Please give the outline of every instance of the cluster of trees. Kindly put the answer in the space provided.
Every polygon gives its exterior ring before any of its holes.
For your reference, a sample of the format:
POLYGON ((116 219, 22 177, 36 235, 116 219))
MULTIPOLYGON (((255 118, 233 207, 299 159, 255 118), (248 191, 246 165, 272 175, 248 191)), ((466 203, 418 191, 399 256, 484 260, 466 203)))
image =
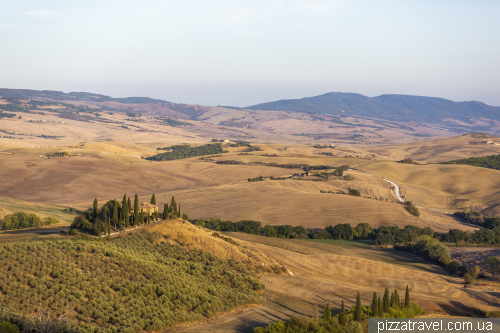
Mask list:
POLYGON ((30 214, 22 212, 19 212, 7 215, 0 219, 0 230, 11 230, 27 228, 42 226, 47 225, 56 224, 60 221, 52 217, 47 217, 43 219, 36 215, 32 213, 30 214))
POLYGON ((233 160, 219 160, 221 161, 217 161, 216 164, 225 164, 234 165, 245 164, 241 161, 233 160))
POLYGON ((37 307, 50 310, 53 316, 59 316, 71 309, 67 317, 73 326, 70 332, 123 332, 160 331, 169 326, 184 322, 197 321, 212 317, 241 305, 260 302, 257 291, 265 288, 256 278, 252 277, 243 265, 235 261, 228 262, 201 250, 191 250, 166 242, 160 242, 164 235, 158 233, 140 232, 104 242, 77 240, 12 243, 0 244, 0 294, 1 320, 22 324, 37 312, 37 307), (12 318, 6 318, 11 312, 12 318))
POLYGON ((146 158, 147 160, 158 161, 163 161, 181 159, 193 157, 198 156, 208 155, 219 154, 224 152, 220 143, 213 144, 208 144, 196 147, 188 147, 184 149, 174 149, 170 152, 166 152, 162 153, 146 158))
POLYGON ((487 155, 489 156, 467 158, 455 160, 444 162, 439 163, 441 164, 463 164, 480 167, 493 169, 496 170, 500 170, 500 155, 487 155))
POLYGON ((49 153, 45 155, 48 157, 61 157, 68 156, 71 154, 65 151, 62 152, 49 153))
MULTIPOLYGON (((158 219, 160 213, 156 212, 143 211, 139 207, 139 201, 137 193, 135 196, 133 206, 130 199, 124 194, 121 204, 118 200, 110 200, 99 209, 97 198, 94 199, 93 207, 88 209, 75 217, 74 221, 71 226, 71 229, 75 229, 80 231, 87 232, 100 236, 111 232, 111 225, 116 230, 122 230, 131 226, 137 226, 151 223, 153 221, 158 219)), ((181 214, 180 202, 178 205, 173 195, 170 206, 165 203, 161 215, 163 219, 170 218, 178 218, 182 217, 187 220, 187 214, 181 214)), ((151 198, 151 204, 156 206, 156 199, 154 193, 151 198)))
POLYGON ((3 118, 12 118, 16 116, 16 114, 8 113, 4 113, 3 110, 0 110, 0 119, 3 118))
POLYGON ((408 212, 415 216, 419 217, 420 215, 420 213, 418 209, 412 202, 413 201, 408 201, 407 204, 406 208, 408 212))
POLYGON ((362 194, 358 191, 360 190, 349 188, 348 189, 348 195, 356 196, 360 197, 361 195, 362 194))
POLYGON ((261 176, 253 178, 248 178, 248 182, 254 182, 263 181, 265 177, 266 178, 269 178, 271 180, 284 180, 292 178, 290 177, 278 177, 270 176, 268 177, 261 176))
POLYGON ((382 300, 374 291, 373 300, 371 306, 362 306, 360 295, 358 291, 356 303, 348 310, 345 309, 344 301, 342 299, 341 309, 336 315, 332 316, 332 311, 328 303, 324 309, 323 316, 316 318, 304 318, 292 317, 285 321, 281 321, 271 324, 266 327, 257 327, 253 329, 253 333, 278 333, 282 332, 305 333, 325 332, 340 333, 361 333, 365 331, 361 322, 365 322, 369 318, 412 318, 425 312, 416 303, 410 302, 409 289, 407 285, 404 303, 400 301, 399 295, 397 289, 390 293, 386 287, 382 300))

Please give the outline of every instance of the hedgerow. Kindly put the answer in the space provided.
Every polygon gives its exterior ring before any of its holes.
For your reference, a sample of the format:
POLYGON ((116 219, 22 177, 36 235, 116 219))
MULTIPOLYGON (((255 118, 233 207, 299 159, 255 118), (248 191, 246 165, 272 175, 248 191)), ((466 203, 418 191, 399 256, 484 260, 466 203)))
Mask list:
POLYGON ((158 330, 179 323, 209 318, 243 304, 258 303, 260 299, 256 291, 265 288, 258 280, 248 274, 244 266, 235 262, 228 262, 201 250, 188 250, 165 240, 161 233, 141 232, 105 242, 91 242, 80 240, 10 243, 0 245, 0 307, 29 318, 40 306, 51 311, 55 316, 70 310, 69 316, 78 332, 135 332, 143 330, 158 330))

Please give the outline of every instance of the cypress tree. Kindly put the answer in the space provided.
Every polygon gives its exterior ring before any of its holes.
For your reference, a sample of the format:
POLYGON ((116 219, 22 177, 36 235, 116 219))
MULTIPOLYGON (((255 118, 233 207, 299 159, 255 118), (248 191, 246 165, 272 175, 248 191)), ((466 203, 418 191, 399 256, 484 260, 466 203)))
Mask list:
POLYGON ((150 224, 150 215, 148 211, 147 218, 147 224, 150 224))
POLYGON ((166 219, 168 216, 168 205, 166 202, 164 205, 163 215, 163 219, 166 219))
POLYGON ((330 303, 328 303, 325 308, 324 310, 323 319, 327 322, 331 322, 331 310, 329 304, 330 303))
POLYGON ((344 302, 342 299, 341 311, 340 309, 339 316, 339 324, 343 326, 346 324, 346 316, 344 304, 344 302))
POLYGON ((397 290, 398 289, 395 289, 394 294, 394 306, 398 308, 400 307, 399 296, 397 290))
POLYGON ((172 197, 170 206, 171 212, 176 214, 177 213, 176 209, 177 211, 177 207, 176 202, 173 195, 172 197))
POLYGON ((98 214, 98 202, 96 197, 93 203, 93 211, 92 215, 94 219, 96 219, 98 214))
POLYGON ((378 301, 378 317, 382 318, 383 314, 383 307, 381 298, 379 296, 378 301))
POLYGON ((108 218, 107 228, 108 234, 108 236, 110 236, 110 223, 108 218))
POLYGON ((180 218, 181 217, 181 213, 180 204, 179 202, 179 207, 177 213, 177 217, 180 218))
POLYGON ((113 222, 115 225, 118 224, 119 220, 118 215, 118 205, 119 205, 117 201, 115 200, 113 204, 113 211, 112 216, 113 222))
POLYGON ((375 291, 373 295, 372 306, 372 316, 374 316, 374 317, 378 315, 378 300, 376 292, 375 291))
POLYGON ((390 300, 390 307, 394 307, 395 305, 395 300, 394 293, 391 293, 390 300))
POLYGON ((390 297, 388 289, 386 287, 385 292, 383 298, 383 312, 385 313, 389 313, 390 303, 390 297))
POLYGON ((357 298, 355 311, 355 315, 354 320, 360 322, 361 322, 361 303, 360 294, 358 291, 357 296, 357 298))
POLYGON ((410 305, 410 299, 409 288, 407 284, 406 288, 405 301, 405 306, 407 309, 410 305))
POLYGON ((155 194, 153 193, 151 200, 151 204, 156 205, 156 203, 155 194))
POLYGON ((139 195, 135 194, 134 205, 134 224, 136 224, 139 216, 139 205, 138 196, 139 195))
POLYGON ((125 193, 123 198, 122 205, 122 217, 124 220, 125 228, 128 228, 130 223, 129 222, 129 209, 127 201, 126 195, 125 193))

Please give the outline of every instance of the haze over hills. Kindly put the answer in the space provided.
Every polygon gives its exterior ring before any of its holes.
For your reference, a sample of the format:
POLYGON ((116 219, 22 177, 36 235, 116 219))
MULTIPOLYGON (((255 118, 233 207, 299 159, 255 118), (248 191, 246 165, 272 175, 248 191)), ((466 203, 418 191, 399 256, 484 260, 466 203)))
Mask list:
POLYGON ((387 94, 371 98, 360 94, 352 93, 341 93, 333 92, 317 96, 298 99, 280 100, 251 106, 244 109, 286 111, 327 114, 331 115, 371 117, 389 120, 412 121, 431 123, 444 123, 449 124, 458 121, 470 124, 475 123, 478 118, 485 118, 495 120, 500 120, 500 107, 490 106, 478 101, 460 102, 455 102, 441 98, 418 96, 387 94))

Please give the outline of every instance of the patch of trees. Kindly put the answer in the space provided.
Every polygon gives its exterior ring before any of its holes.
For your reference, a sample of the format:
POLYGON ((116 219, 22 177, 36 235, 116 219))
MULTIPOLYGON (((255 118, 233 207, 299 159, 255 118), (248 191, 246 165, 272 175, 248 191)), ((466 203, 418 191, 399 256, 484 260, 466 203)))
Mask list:
POLYGON ((348 195, 350 195, 360 197, 361 195, 362 194, 358 191, 360 190, 349 188, 348 189, 348 195))
POLYGON ((143 114, 132 112, 128 112, 126 113, 128 117, 133 117, 131 118, 137 117, 141 117, 142 115, 143 114))
POLYGON ((215 163, 217 164, 225 164, 234 165, 245 164, 241 161, 233 160, 220 160, 215 163))
POLYGON ((400 161, 398 161, 398 163, 407 164, 413 164, 418 165, 420 164, 412 160, 412 158, 406 158, 400 161))
POLYGON ((27 228, 36 227, 47 225, 56 224, 60 221, 52 217, 47 217, 43 219, 36 215, 32 213, 30 214, 22 212, 19 212, 7 215, 0 219, 0 230, 11 230, 27 228))
POLYGON ((181 121, 169 118, 166 118, 162 120, 167 123, 171 126, 175 126, 188 125, 192 125, 190 124, 185 122, 181 122, 181 121))
POLYGON ((420 215, 420 213, 417 207, 410 201, 408 201, 407 204, 406 208, 409 213, 415 216, 419 217, 420 215))
POLYGON ((462 164, 474 166, 479 167, 488 168, 496 170, 500 170, 500 155, 490 155, 482 157, 474 157, 443 162, 440 162, 440 164, 462 164))
MULTIPOLYGON (((111 233, 111 225, 116 230, 122 230, 132 226, 136 227, 142 225, 149 224, 153 221, 157 220, 160 215, 163 219, 172 218, 179 218, 188 219, 187 215, 181 213, 180 202, 178 205, 173 196, 171 201, 170 206, 165 202, 162 213, 152 212, 148 210, 141 210, 139 206, 139 200, 137 194, 135 194, 133 205, 129 197, 128 199, 125 194, 121 203, 117 200, 110 200, 99 209, 97 198, 93 201, 93 207, 81 212, 73 221, 71 228, 79 231, 93 234, 99 236, 111 233)), ((156 205, 155 195, 153 194, 151 200, 151 205, 156 205)))
POLYGON ((33 319, 38 307, 51 311, 53 317, 61 316, 71 309, 67 316, 70 332, 128 332, 159 331, 179 323, 203 320, 245 304, 259 303, 260 299, 256 291, 265 288, 244 265, 235 261, 228 262, 201 250, 189 250, 166 241, 161 233, 139 232, 108 241, 85 241, 81 239, 58 241, 10 243, 0 245, 0 303, 2 307, 2 320, 19 324, 21 328, 33 319))
POLYGON ((10 113, 6 113, 2 111, 4 110, 0 110, 0 119, 3 118, 11 118, 16 117, 16 114, 10 113))
POLYGON ((50 153, 45 156, 52 157, 63 157, 68 156, 71 154, 65 151, 61 152, 50 153))
POLYGON ((353 332, 360 333, 365 331, 364 326, 369 318, 412 318, 426 312, 419 305, 410 301, 410 295, 408 286, 407 285, 404 301, 402 301, 396 289, 392 293, 386 288, 382 298, 377 296, 377 292, 374 292, 372 302, 370 306, 362 306, 360 295, 358 291, 356 302, 349 310, 345 309, 344 301, 342 300, 340 311, 336 315, 332 316, 332 311, 328 303, 323 310, 323 316, 314 318, 292 317, 284 321, 279 321, 264 327, 257 327, 253 329, 253 333, 279 333, 283 332, 304 333, 329 332, 336 333, 349 333, 353 332))
POLYGON ((196 147, 188 147, 184 149, 178 149, 174 150, 173 148, 171 152, 166 152, 162 153, 146 158, 147 160, 158 161, 163 161, 181 159, 193 157, 198 156, 218 154, 223 153, 222 145, 218 143, 214 144, 208 144, 196 147))

